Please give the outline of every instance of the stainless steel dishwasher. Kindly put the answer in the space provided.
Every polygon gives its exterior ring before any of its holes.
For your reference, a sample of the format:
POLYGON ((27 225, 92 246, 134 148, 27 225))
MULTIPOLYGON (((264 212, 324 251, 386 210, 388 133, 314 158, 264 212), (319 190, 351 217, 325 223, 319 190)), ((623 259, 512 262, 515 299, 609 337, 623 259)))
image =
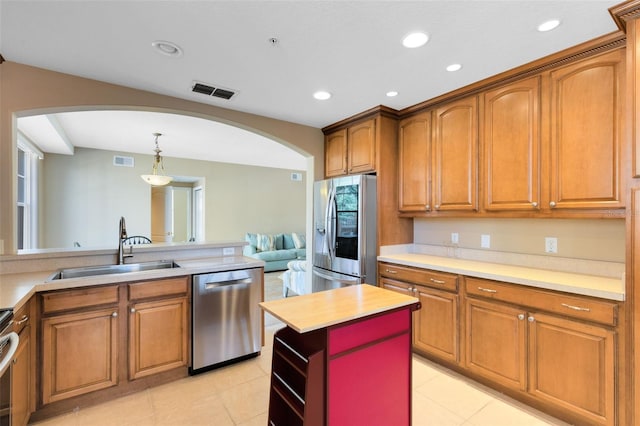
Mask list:
POLYGON ((261 349, 261 319, 262 313, 258 303, 261 302, 263 277, 263 270, 259 268, 246 269, 193 275, 192 308, 192 362, 189 373, 193 374, 237 360, 248 358, 259 354, 261 349))

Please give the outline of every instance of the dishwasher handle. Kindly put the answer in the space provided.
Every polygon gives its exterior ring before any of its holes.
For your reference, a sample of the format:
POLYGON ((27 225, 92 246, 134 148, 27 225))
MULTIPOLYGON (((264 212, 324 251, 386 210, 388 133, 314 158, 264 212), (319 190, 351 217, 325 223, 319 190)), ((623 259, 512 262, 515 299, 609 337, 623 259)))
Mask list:
POLYGON ((249 277, 244 279, 239 279, 217 282, 207 282, 202 286, 203 290, 214 290, 218 288, 226 287, 235 285, 246 284, 250 284, 253 282, 249 277))

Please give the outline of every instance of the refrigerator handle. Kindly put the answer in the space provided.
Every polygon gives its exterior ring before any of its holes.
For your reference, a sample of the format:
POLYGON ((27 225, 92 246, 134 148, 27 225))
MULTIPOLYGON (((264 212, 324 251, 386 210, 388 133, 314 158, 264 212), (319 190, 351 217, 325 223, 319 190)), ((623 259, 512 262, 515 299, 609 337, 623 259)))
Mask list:
POLYGON ((334 250, 335 238, 334 227, 333 214, 335 210, 335 188, 333 185, 330 190, 328 199, 327 203, 326 222, 326 240, 329 256, 329 263, 331 266, 331 263, 334 258, 334 250))
POLYGON ((359 279, 357 278, 352 278, 348 279, 342 278, 338 278, 330 275, 324 274, 314 269, 313 274, 322 278, 332 281, 338 282, 344 284, 348 284, 352 285, 355 284, 359 284, 359 279))

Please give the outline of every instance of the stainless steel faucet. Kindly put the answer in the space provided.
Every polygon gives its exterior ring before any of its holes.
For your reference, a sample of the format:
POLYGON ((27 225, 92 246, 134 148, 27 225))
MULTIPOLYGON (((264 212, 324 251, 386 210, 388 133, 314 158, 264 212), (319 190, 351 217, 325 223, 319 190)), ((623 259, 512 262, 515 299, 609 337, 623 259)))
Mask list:
POLYGON ((124 241, 127 237, 126 225, 125 218, 121 216, 119 224, 119 234, 118 257, 118 264, 125 264, 124 259, 130 257, 134 256, 131 254, 125 255, 123 249, 123 245, 124 241))

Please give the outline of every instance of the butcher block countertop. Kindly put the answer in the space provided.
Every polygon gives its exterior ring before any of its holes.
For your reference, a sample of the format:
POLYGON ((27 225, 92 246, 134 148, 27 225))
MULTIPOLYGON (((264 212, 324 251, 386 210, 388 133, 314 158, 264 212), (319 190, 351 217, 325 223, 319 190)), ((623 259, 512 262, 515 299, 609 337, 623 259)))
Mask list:
POLYGON ((299 296, 264 302, 259 305, 267 312, 284 322, 291 328, 300 333, 304 333, 372 315, 418 303, 418 299, 413 297, 387 290, 368 284, 350 286, 299 296))

